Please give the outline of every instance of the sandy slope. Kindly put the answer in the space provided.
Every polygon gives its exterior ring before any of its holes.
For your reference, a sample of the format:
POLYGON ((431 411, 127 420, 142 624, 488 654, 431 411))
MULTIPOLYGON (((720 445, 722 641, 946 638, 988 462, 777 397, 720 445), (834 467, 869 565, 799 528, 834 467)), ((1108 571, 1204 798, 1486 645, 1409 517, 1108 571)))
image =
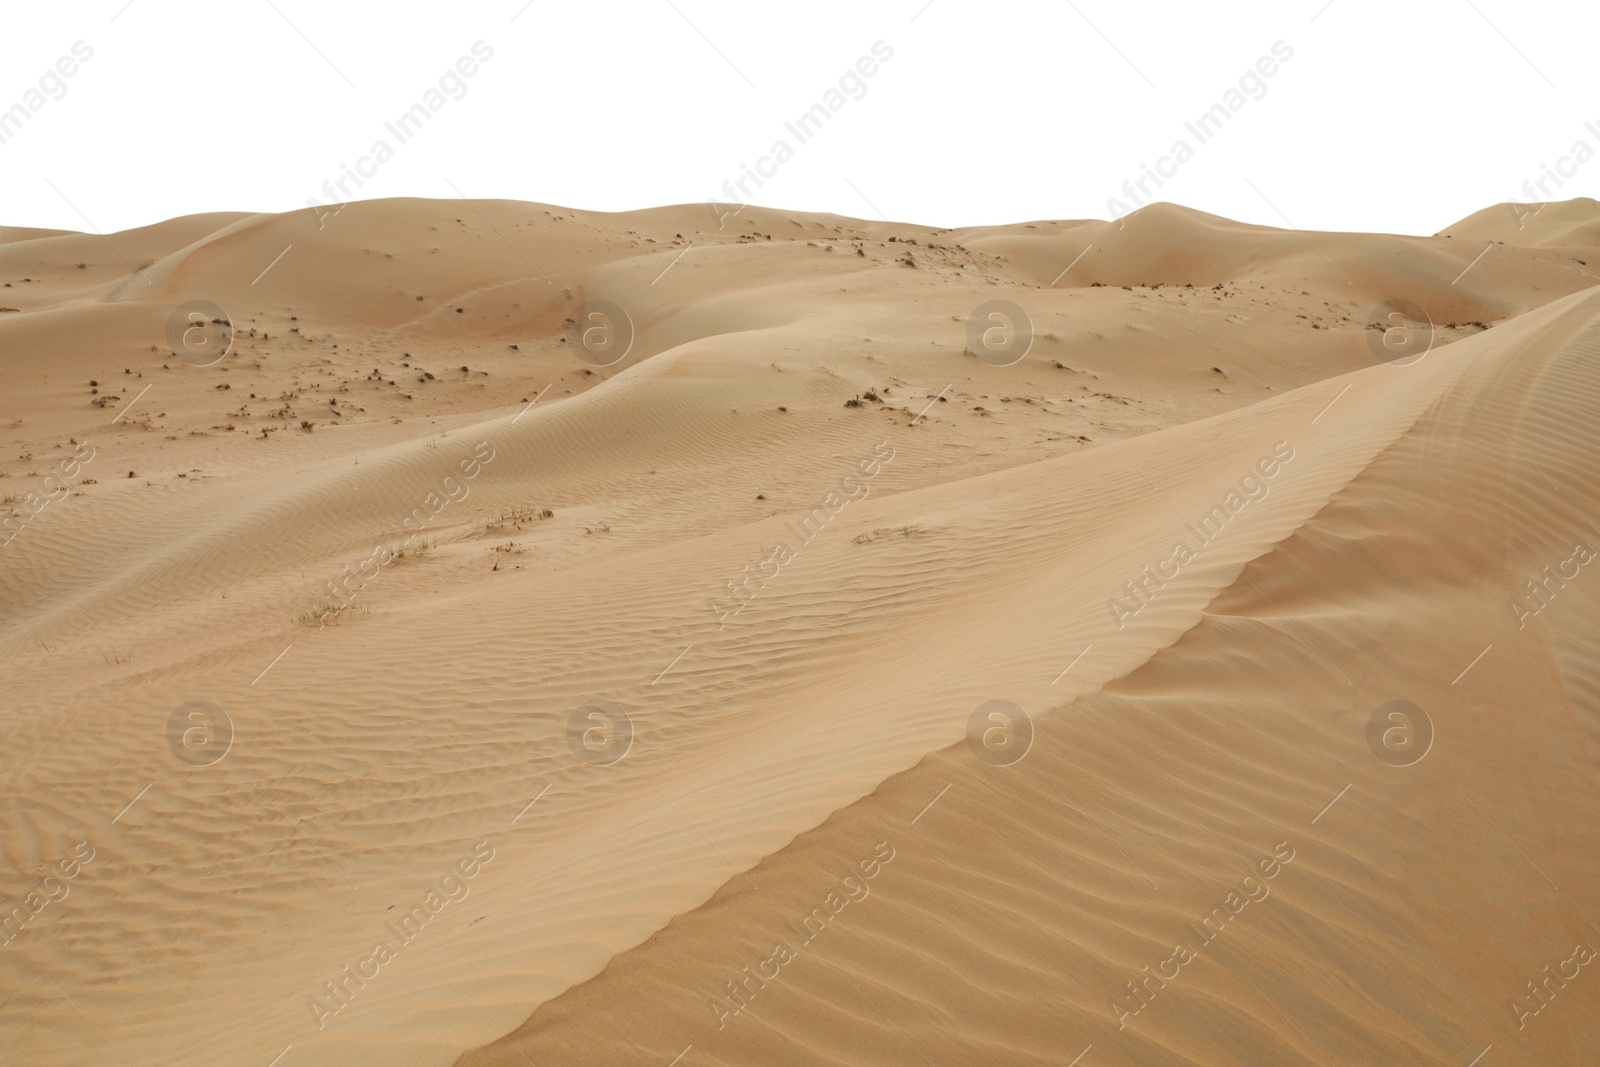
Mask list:
POLYGON ((702 205, 611 215, 505 202, 379 201, 327 216, 202 215, 106 237, 18 232, 0 252, 0 455, 21 499, 71 464, 71 494, 19 522, 0 559, 0 676, 8 736, 0 900, 22 902, 62 857, 92 855, 1 951, 8 982, 0 1044, 8 1063, 331 1063, 1016 1063, 1102 1063, 1460 1062, 1577 1063, 1596 1045, 1582 972, 1520 1030, 1512 1002, 1594 930, 1596 621, 1586 568, 1534 601, 1522 586, 1600 539, 1593 473, 1600 310, 1588 265, 1593 201, 1546 206, 1534 235, 1502 204, 1431 239, 1270 231, 1162 204, 1118 223, 1044 222, 961 232, 756 209, 722 220, 702 205), (1001 368, 965 352, 967 315, 990 298, 1023 306, 1039 335, 1026 360, 1001 368), (562 339, 584 298, 621 304, 637 331, 627 360, 591 368, 562 339), (166 345, 172 308, 198 298, 218 305, 237 330, 228 358, 196 368, 166 345), (1010 700, 1034 717, 1033 747, 1010 767, 982 762, 965 739, 975 708, 1010 700), (198 698, 227 709, 235 738, 218 763, 186 766, 166 740, 173 711, 198 698), (1368 747, 1367 720, 1395 698, 1424 709, 1435 736, 1421 763, 1394 767, 1368 747), (1385 300, 1419 306, 1440 329, 1420 362, 1383 363, 1367 321, 1385 300), (627 712, 633 746, 605 766, 572 749, 569 715, 595 699, 627 712), (366 572, 354 609, 308 625, 336 578, 366 572), (402 559, 374 565, 375 545, 397 548, 431 492, 438 507, 402 559), (1171 980, 1145 979, 1182 940, 1196 951, 1171 980), (1194 927, 1228 899, 1241 907, 1212 942, 1194 927), (811 942, 793 928, 816 907, 839 912, 811 942))

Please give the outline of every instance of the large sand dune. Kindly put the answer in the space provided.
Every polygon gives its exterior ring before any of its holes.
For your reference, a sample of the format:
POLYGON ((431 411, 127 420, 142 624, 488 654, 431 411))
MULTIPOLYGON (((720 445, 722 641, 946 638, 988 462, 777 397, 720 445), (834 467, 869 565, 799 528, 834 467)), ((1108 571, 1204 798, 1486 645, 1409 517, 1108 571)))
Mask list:
POLYGON ((210 214, 108 236, 0 229, 0 516, 0 689, 5 733, 1 1062, 36 1064, 1284 1064, 1590 1063, 1600 1045, 1589 951, 1599 944, 1600 603, 1588 565, 1600 544, 1600 233, 1594 201, 1486 209, 1431 238, 1276 231, 1160 204, 1116 223, 1056 220, 958 231, 753 208, 728 216, 701 204, 612 215, 521 203, 394 200, 282 215, 210 214), (1020 362, 972 352, 968 319, 993 299, 1022 307, 1035 336, 1020 362), (633 342, 616 363, 576 341, 600 300, 627 312, 633 342), (215 344, 230 330, 230 352, 181 344, 190 320, 215 344), (1385 350, 1386 326, 1432 346, 1385 350))

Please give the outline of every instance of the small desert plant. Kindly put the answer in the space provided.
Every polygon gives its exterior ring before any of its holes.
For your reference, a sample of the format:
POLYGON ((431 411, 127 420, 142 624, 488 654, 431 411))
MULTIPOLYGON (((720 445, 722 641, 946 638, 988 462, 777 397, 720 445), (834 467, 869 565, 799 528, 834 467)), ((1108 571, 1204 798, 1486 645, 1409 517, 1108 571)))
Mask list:
POLYGON ((370 612, 366 605, 359 605, 329 600, 323 600, 297 615, 296 621, 302 625, 324 627, 331 621, 336 622, 346 615, 353 617, 364 617, 370 612))
POLYGON ((484 526, 485 530, 493 530, 508 525, 520 527, 523 523, 552 518, 555 514, 550 508, 538 509, 531 507, 515 507, 501 511, 499 516, 486 522, 484 526))
POLYGON ((871 531, 858 534, 850 538, 851 543, 858 544, 872 543, 883 537, 898 535, 906 539, 910 539, 927 535, 929 531, 914 524, 908 524, 898 528, 878 528, 871 531))

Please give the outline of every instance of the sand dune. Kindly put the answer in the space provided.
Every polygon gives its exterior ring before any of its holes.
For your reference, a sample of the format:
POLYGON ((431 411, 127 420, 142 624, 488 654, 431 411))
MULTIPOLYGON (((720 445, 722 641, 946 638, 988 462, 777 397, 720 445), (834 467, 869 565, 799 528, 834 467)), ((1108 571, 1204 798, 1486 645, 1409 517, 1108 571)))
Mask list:
POLYGON ((1442 231, 1446 236, 1457 239, 1479 240, 1535 248, 1585 247, 1592 248, 1600 243, 1600 204, 1588 197, 1553 203, 1503 204, 1482 210, 1442 231))
POLYGON ((1115 223, 1067 220, 958 231, 753 208, 725 218, 699 204, 613 215, 524 203, 403 200, 351 204, 336 214, 203 215, 109 236, 0 230, 0 450, 9 519, 0 572, 5 759, 6 1063, 682 1063, 1472 1063, 1584 1063, 1596 1042, 1581 946, 1594 946, 1597 609, 1586 574, 1600 535, 1594 474, 1600 299, 1583 247, 1594 245, 1594 202, 1490 208, 1431 238, 1276 231, 1160 204, 1115 223), (973 314, 994 299, 1022 308, 1034 336, 1023 359, 974 346, 973 314), (996 753, 973 738, 1009 726, 1014 748, 996 753), (632 343, 584 349, 588 327, 632 343))

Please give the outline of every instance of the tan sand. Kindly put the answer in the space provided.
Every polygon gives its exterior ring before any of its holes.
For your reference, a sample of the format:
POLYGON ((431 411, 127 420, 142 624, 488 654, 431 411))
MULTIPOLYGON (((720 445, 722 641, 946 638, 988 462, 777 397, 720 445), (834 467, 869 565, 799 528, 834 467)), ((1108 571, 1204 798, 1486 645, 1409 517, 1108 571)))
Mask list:
POLYGON ((1595 202, 1491 208, 1429 238, 1274 231, 1161 204, 1118 222, 1041 222, 955 231, 754 208, 722 221, 703 204, 614 215, 519 203, 402 200, 353 204, 336 215, 203 215, 110 236, 0 230, 0 494, 18 494, 0 562, 0 700, 6 733, 0 903, 23 909, 0 953, 7 981, 0 1059, 9 1064, 995 1064, 1472 1063, 1583 1063, 1600 1043, 1583 946, 1599 948, 1595 745, 1600 742, 1600 602, 1581 545, 1600 550, 1600 305, 1595 202), (1037 335, 1026 359, 1001 367, 967 352, 967 317, 996 298, 1025 308, 1037 335), (563 341, 584 299, 625 307, 636 335, 624 361, 591 368, 563 341), (233 322, 232 352, 203 368, 172 355, 168 318, 202 299, 233 322), (973 711, 999 699, 1030 716, 1032 746, 1004 767, 968 741, 973 711), (1368 320, 1386 303, 1420 309, 1438 328, 1422 359, 1385 363, 1368 320), (600 700, 627 713, 632 745, 575 754, 572 712, 600 700), (1432 736, 1421 759, 1369 740, 1369 722, 1397 699, 1432 736), (190 700, 224 709, 233 726, 225 754, 179 740, 190 700), (327 584, 358 573, 345 611, 327 584))

